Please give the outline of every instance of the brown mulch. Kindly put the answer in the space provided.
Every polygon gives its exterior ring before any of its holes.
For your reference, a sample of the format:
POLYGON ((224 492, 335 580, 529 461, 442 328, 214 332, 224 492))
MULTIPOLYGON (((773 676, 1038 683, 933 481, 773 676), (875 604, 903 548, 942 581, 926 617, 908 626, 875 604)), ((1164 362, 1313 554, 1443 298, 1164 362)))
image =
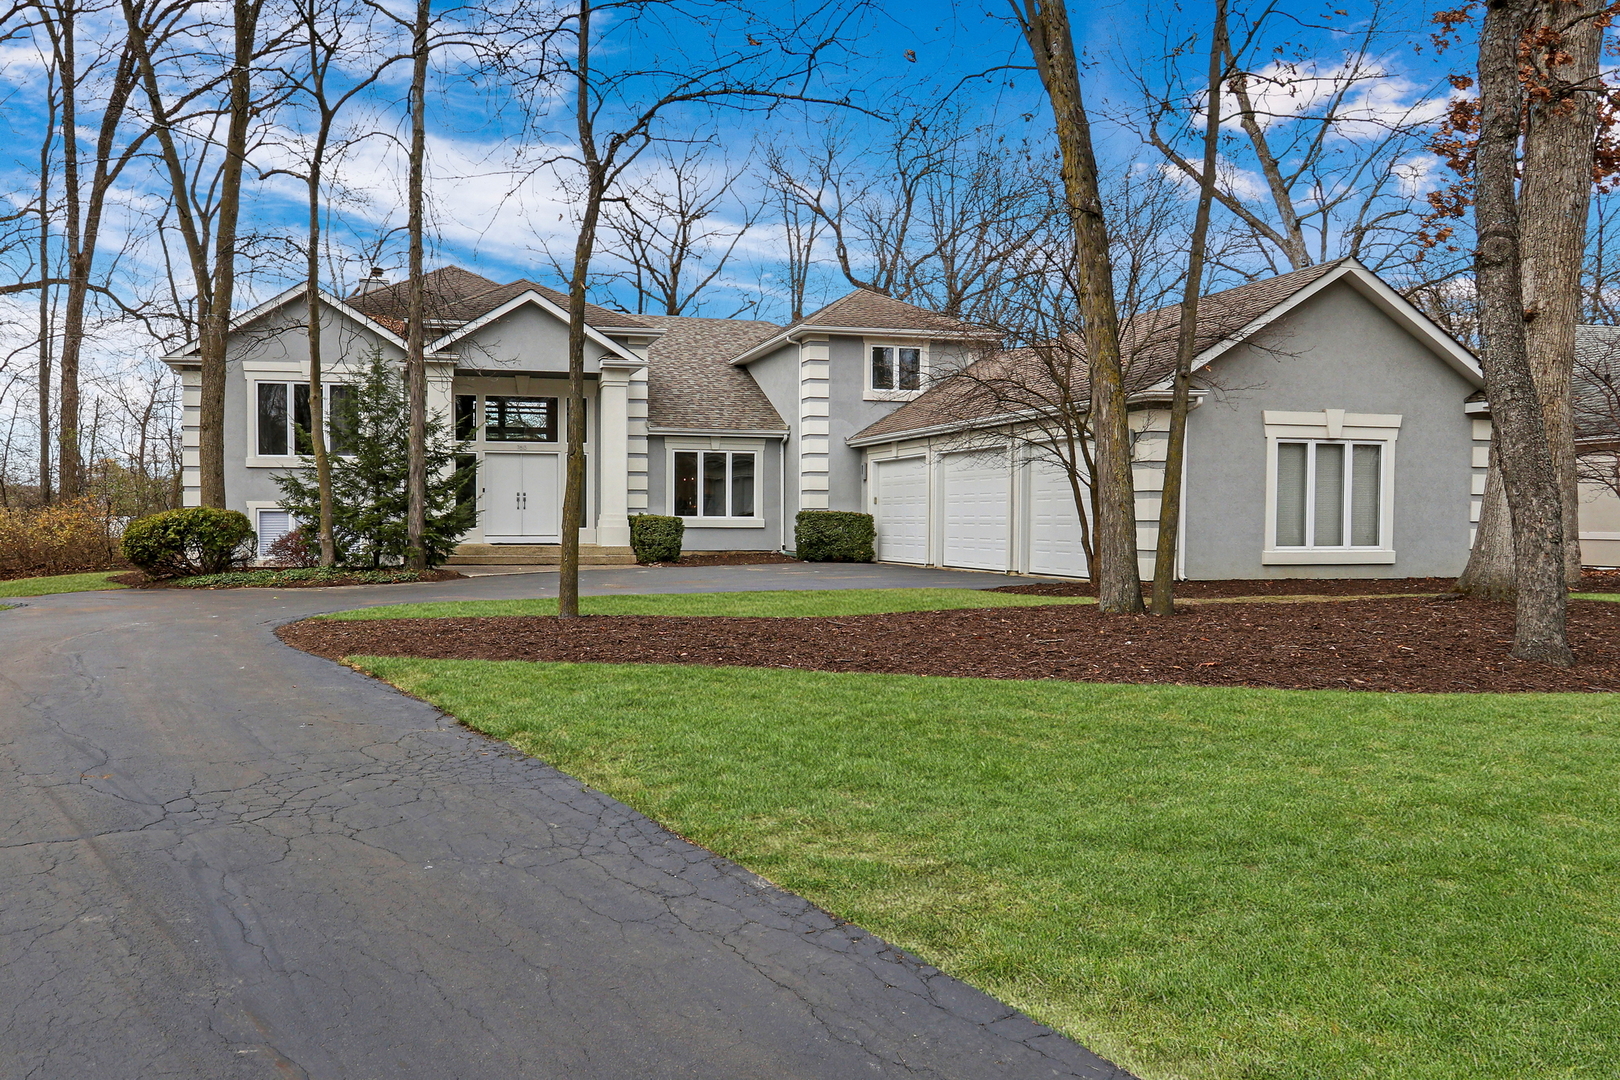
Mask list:
MULTIPOLYGON (((1188 600, 1240 597, 1317 596, 1385 596, 1397 594, 1448 594, 1454 589, 1456 578, 1363 579, 1279 579, 1195 581, 1180 581, 1175 584, 1174 594, 1177 599, 1188 600)), ((1086 581, 1040 582, 999 587, 991 591, 1047 596, 1096 596, 1096 585, 1086 581)), ((1620 571, 1587 571, 1577 592, 1620 592, 1620 571)))
POLYGON ((308 620, 278 630, 287 644, 334 659, 360 654, 456 659, 672 663, 996 678, 1424 692, 1620 690, 1620 602, 1571 601, 1569 637, 1581 663, 1569 670, 1510 659, 1511 607, 1476 601, 1415 598, 1308 604, 1242 603, 1207 605, 1169 619, 1100 616, 1092 606, 979 609, 824 618, 770 618, 605 616, 412 619, 367 621, 308 620))
MULTIPOLYGON (((461 579, 466 576, 458 571, 444 568, 424 572, 412 581, 393 583, 366 581, 358 577, 336 576, 326 579, 269 583, 222 584, 201 589, 192 587, 190 591, 211 591, 217 589, 250 588, 268 588, 281 589, 386 584, 419 584, 461 579)), ((151 580, 142 572, 136 571, 109 578, 112 582, 132 588, 148 589, 185 588, 170 580, 151 580)))
POLYGON ((776 551, 715 551, 683 554, 678 561, 644 564, 661 567, 692 567, 792 563, 798 560, 776 551))

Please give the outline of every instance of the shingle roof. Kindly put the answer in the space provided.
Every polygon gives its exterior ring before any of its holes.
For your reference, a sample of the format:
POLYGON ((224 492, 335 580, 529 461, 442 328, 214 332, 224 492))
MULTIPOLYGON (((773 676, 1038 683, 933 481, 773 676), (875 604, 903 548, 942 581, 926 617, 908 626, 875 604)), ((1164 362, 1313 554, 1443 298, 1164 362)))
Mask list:
POLYGON ((1581 325, 1576 328, 1574 370, 1571 389, 1576 439, 1583 442, 1600 441, 1608 442, 1620 439, 1620 327, 1592 325, 1581 325))
MULTIPOLYGON (((502 284, 457 266, 445 266, 424 275, 427 298, 427 317, 432 322, 443 325, 461 325, 478 319, 531 289, 565 309, 568 303, 566 294, 524 279, 502 284)), ((402 281, 351 296, 347 302, 355 309, 402 332, 409 305, 408 281, 402 281)), ((596 328, 646 328, 649 324, 634 316, 589 304, 586 308, 587 324, 596 328)))
MULTIPOLYGON (((1082 342, 1072 339, 1048 347, 996 352, 975 361, 960 373, 945 377, 916 398, 850 438, 860 440, 979 420, 1027 409, 1040 409, 1056 401, 1085 402, 1089 395, 1082 342), (1057 389, 1065 380, 1073 387, 1065 394, 1057 389)), ((1341 260, 1246 284, 1200 298, 1195 355, 1229 338, 1283 302, 1348 261, 1341 260)), ((1120 331, 1127 392, 1137 394, 1173 375, 1180 314, 1180 304, 1145 312, 1128 320, 1120 331)))
POLYGON ((701 430, 786 431, 786 425, 747 369, 730 366, 728 360, 780 330, 777 324, 760 321, 648 315, 639 318, 666 331, 649 349, 649 424, 655 427, 701 430))
POLYGON ((963 333, 983 332, 983 329, 867 289, 858 289, 792 323, 789 327, 801 325, 880 329, 900 331, 963 333))

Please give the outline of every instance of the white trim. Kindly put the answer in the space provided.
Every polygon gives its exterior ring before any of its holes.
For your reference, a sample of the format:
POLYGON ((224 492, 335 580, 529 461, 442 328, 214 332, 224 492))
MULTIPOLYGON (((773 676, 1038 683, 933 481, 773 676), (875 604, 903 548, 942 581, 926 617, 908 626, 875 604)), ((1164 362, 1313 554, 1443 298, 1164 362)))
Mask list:
POLYGON ((677 428, 648 425, 647 434, 651 436, 678 437, 748 438, 766 440, 787 440, 791 434, 787 431, 708 429, 688 428, 677 428))
MULTIPOLYGON (((767 523, 762 508, 765 439, 728 439, 712 438, 665 440, 665 514, 679 518, 689 528, 765 528, 767 523), (728 503, 730 498, 730 466, 729 455, 737 453, 753 454, 755 461, 753 484, 754 515, 747 517, 714 517, 699 515, 680 515, 675 512, 675 455, 681 452, 692 453, 719 452, 727 454, 728 503)), ((702 496, 700 489, 698 496, 700 509, 702 496)))
MULTIPOLYGON (((1265 507, 1262 565, 1358 563, 1395 563, 1393 540, 1395 505, 1395 446, 1403 417, 1390 414, 1356 414, 1334 409, 1313 413, 1266 410, 1263 414, 1266 440, 1265 507), (1377 547, 1277 547, 1278 446, 1281 441, 1314 441, 1346 444, 1371 443, 1380 444, 1380 538, 1377 547)), ((1346 455, 1346 469, 1350 469, 1350 455, 1346 455)), ((1345 496, 1347 500, 1352 496, 1347 484, 1345 496)), ((1351 523, 1346 520, 1343 527, 1348 531, 1351 523)))
MULTIPOLYGON (((439 352, 452 343, 468 336, 526 305, 533 304, 560 321, 566 326, 569 322, 569 314, 566 310, 530 288, 500 306, 436 339, 427 346, 428 351, 439 352)), ((588 323, 585 327, 585 336, 606 350, 613 357, 617 357, 623 347, 606 336, 588 323)), ((650 327, 644 328, 623 328, 627 336, 641 336, 655 338, 665 333, 663 328, 650 327)), ((624 363, 639 366, 647 361, 623 358, 624 363)))
POLYGON ((1387 565, 1396 563, 1396 553, 1391 550, 1360 548, 1356 549, 1275 549, 1262 552, 1261 565, 1356 565, 1379 564, 1387 565))
MULTIPOLYGON (((896 337, 864 337, 862 341, 862 389, 863 401, 903 402, 914 400, 926 390, 932 364, 928 339, 896 337), (887 348, 895 350, 913 348, 918 350, 918 387, 912 390, 898 389, 882 389, 873 387, 872 351, 877 348, 887 348)), ((899 381, 898 356, 896 356, 895 381, 899 381)))

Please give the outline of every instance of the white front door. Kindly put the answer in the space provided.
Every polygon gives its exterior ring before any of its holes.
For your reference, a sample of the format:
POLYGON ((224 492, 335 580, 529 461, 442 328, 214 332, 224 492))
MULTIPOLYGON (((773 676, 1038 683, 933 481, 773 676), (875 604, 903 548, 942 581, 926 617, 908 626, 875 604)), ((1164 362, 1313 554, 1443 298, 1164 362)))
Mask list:
POLYGON ((1032 573, 1085 578, 1087 569, 1081 537, 1080 522, 1067 471, 1046 458, 1036 458, 1030 462, 1028 514, 1028 532, 1030 547, 1028 570, 1032 573))
POLYGON ((560 543, 561 481, 561 455, 557 453, 487 453, 482 462, 482 481, 483 501, 481 507, 485 540, 490 543, 560 543))
POLYGON ((873 461, 871 476, 873 508, 877 537, 877 557, 880 561, 922 564, 927 562, 927 522, 928 500, 926 460, 922 458, 873 461))
POLYGON ((947 566, 1004 571, 1009 569, 1010 539, 1009 498, 1010 474, 1000 459, 989 455, 962 453, 941 458, 941 490, 943 537, 942 563, 947 566))

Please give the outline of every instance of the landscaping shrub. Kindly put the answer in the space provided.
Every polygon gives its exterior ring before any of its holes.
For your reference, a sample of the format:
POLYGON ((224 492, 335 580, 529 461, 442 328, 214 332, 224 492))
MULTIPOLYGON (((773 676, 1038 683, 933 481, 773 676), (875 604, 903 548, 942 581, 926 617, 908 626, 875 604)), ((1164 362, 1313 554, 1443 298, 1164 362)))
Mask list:
POLYGON ((0 510, 0 572, 36 572, 40 574, 57 574, 79 570, 109 569, 121 563, 117 543, 112 531, 113 523, 94 499, 82 499, 40 508, 0 510))
POLYGON ((820 562, 871 562, 874 558, 875 526, 873 516, 864 513, 826 510, 806 510, 797 514, 795 534, 796 555, 800 560, 820 562))
POLYGON ((684 534, 684 522, 680 517, 646 514, 631 516, 631 544, 639 564, 679 561, 682 549, 684 534))
POLYGON ((316 536, 306 534, 302 528, 295 528, 271 543, 266 550, 265 560, 270 566, 294 568, 318 568, 320 561, 320 551, 316 536))
POLYGON ((253 554, 254 530, 245 514, 202 506, 161 512, 138 519, 124 528, 123 549, 125 557, 152 577, 162 578, 221 573, 249 560, 253 554))

